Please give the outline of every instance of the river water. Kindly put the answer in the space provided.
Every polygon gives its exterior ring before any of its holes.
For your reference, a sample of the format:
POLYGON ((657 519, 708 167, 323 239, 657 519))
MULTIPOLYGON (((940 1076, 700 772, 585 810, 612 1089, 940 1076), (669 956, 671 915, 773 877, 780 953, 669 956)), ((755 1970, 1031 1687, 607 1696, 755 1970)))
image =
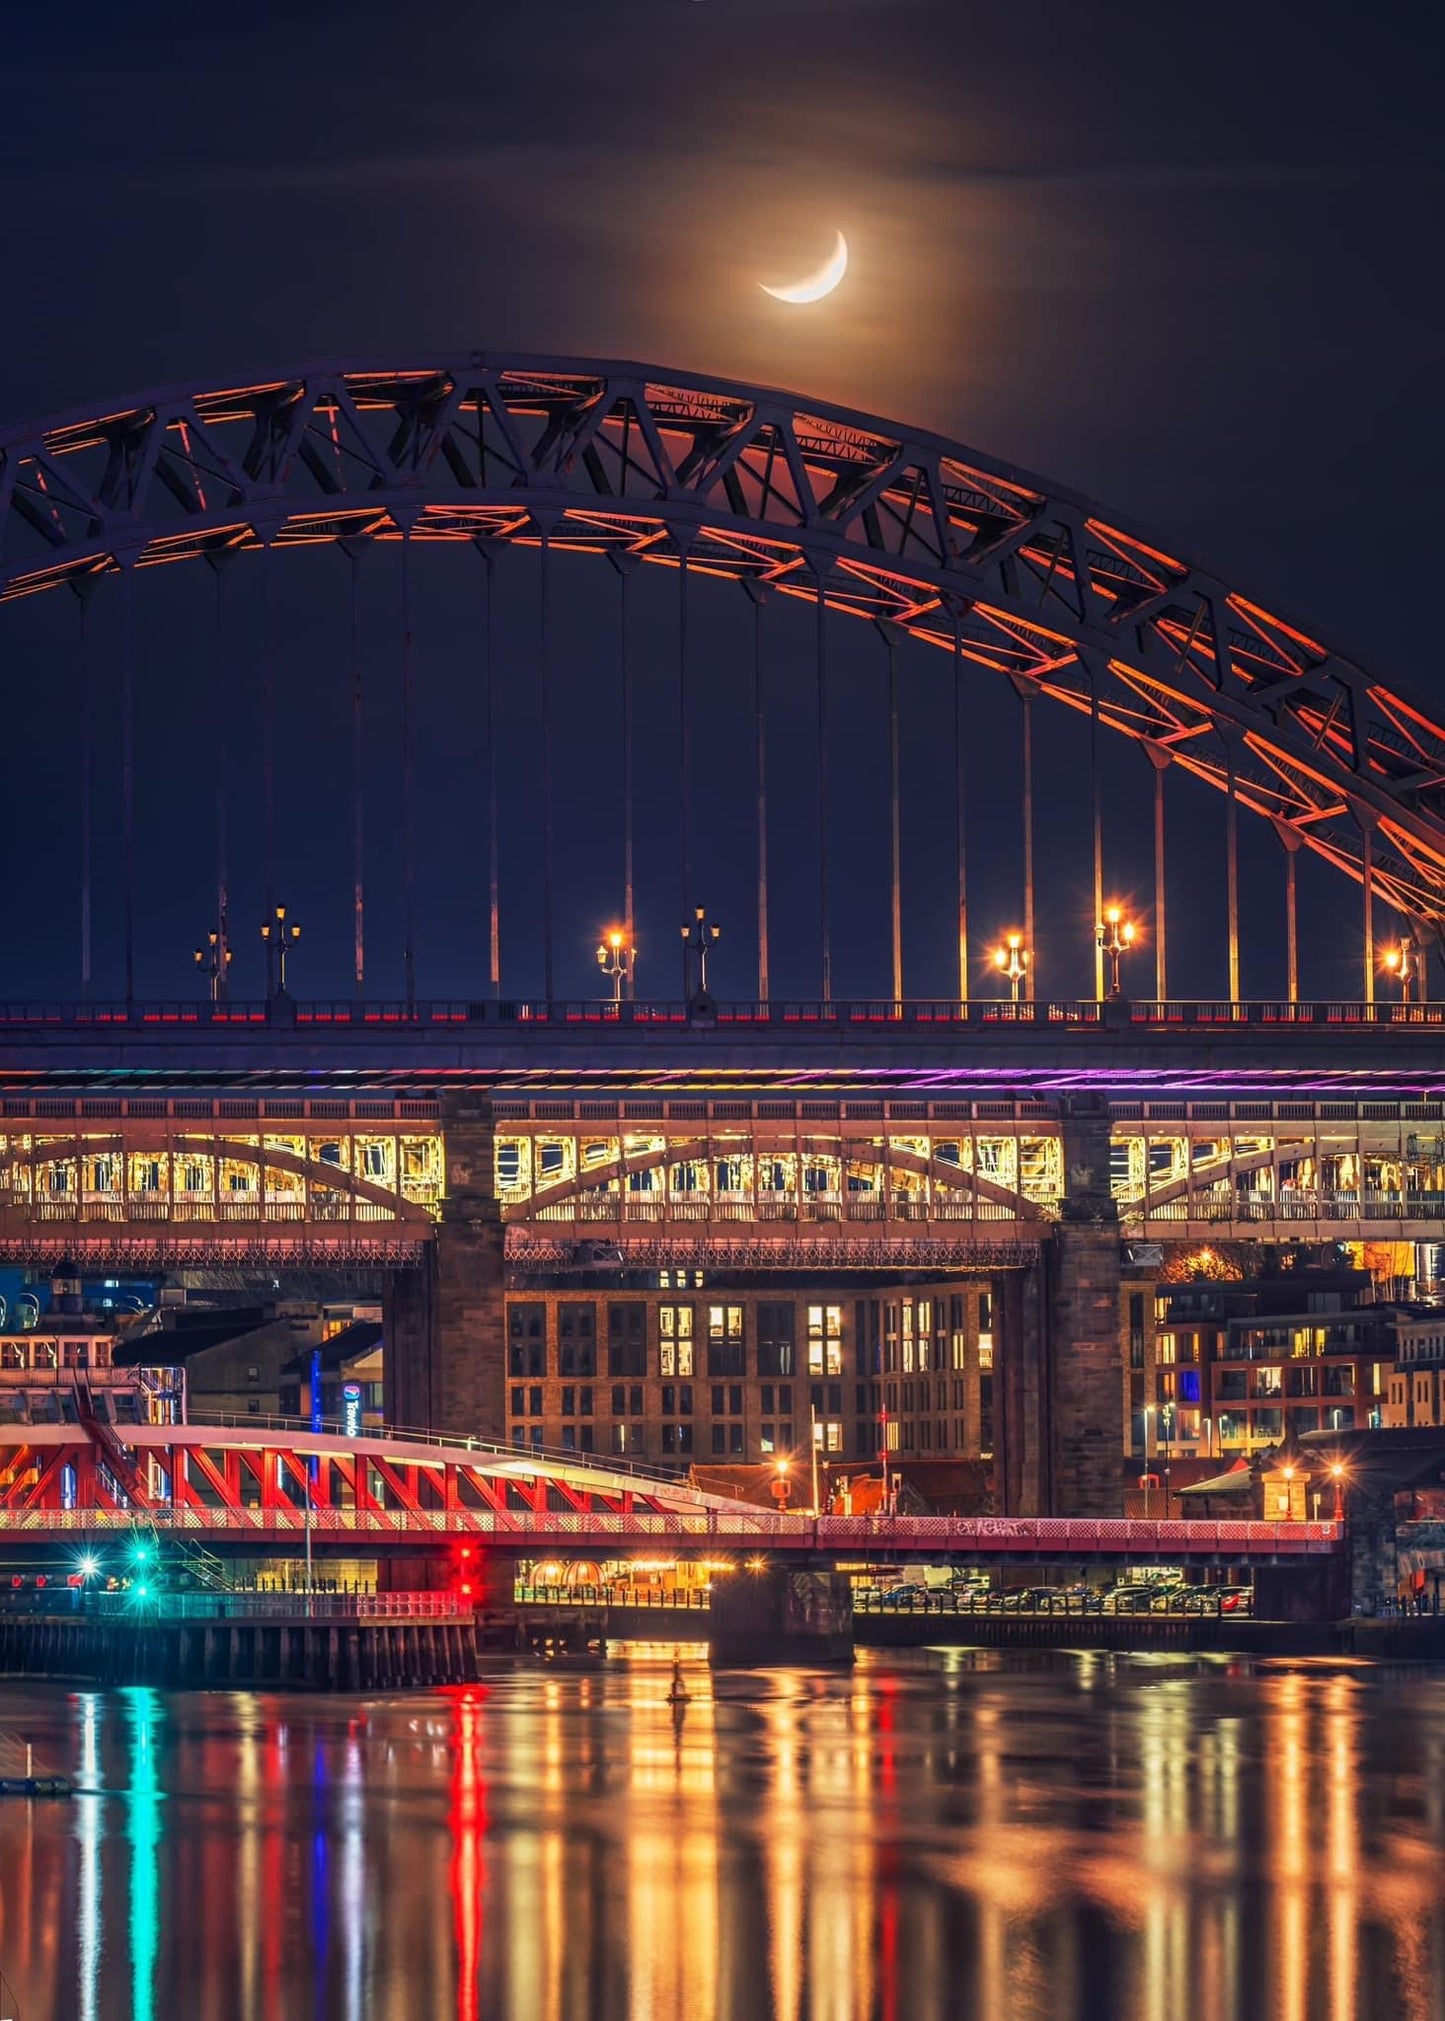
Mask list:
POLYGON ((929 2021, 935 2016, 1384 2021, 1445 2013, 1445 1676, 1420 1667, 952 1651, 862 1658, 851 1674, 780 1671, 710 1675, 698 1652, 685 1711, 665 1702, 671 1672, 662 1652, 630 1651, 596 1673, 504 1670, 477 1687, 383 1699, 0 1686, 0 1728, 23 1731, 79 1784, 70 1803, 0 1799, 0 1961, 20 2021, 581 2021, 581 2017, 929 2021))

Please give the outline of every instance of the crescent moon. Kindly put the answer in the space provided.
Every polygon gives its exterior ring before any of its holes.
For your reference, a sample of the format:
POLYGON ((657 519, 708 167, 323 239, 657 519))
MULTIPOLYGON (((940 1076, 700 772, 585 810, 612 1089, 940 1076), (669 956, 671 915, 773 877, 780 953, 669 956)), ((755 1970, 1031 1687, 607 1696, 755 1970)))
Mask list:
POLYGON ((837 234, 836 246, 827 260, 815 273, 789 286, 775 287, 759 284, 765 292, 777 300, 791 304, 803 304, 815 302, 830 294, 840 283, 847 269, 849 255, 846 238, 840 230, 837 234))

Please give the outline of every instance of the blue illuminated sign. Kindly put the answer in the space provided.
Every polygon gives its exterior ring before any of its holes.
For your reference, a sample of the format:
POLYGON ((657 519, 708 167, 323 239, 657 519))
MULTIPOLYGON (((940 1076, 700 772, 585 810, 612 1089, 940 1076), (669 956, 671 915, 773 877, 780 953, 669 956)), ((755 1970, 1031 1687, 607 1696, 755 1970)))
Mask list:
POLYGON ((342 1394, 343 1424, 344 1434, 348 1437, 356 1437, 361 1429, 362 1409, 362 1393, 360 1384, 349 1382, 343 1385, 342 1394))

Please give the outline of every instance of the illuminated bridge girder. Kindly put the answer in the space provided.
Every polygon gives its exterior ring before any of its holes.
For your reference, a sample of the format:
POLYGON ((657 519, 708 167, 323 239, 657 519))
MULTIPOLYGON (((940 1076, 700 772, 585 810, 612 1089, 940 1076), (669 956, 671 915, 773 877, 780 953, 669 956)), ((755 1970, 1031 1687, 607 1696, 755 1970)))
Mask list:
POLYGON ((136 1534, 284 1558, 298 1557, 307 1545, 368 1554, 389 1549, 446 1550, 471 1542, 480 1549, 546 1555, 651 1551, 820 1558, 878 1553, 898 1557, 1127 1559, 1132 1556, 1261 1562, 1332 1554, 1341 1548, 1341 1526, 1331 1522, 1220 1522, 792 1515, 701 1493, 683 1482, 507 1449, 467 1451, 453 1445, 431 1447, 382 1433, 358 1442, 326 1434, 191 1425, 83 1429, 0 1427, 0 1538, 9 1548, 71 1542, 91 1549, 136 1534))
MULTIPOLYGON (((642 1268, 1006 1268, 1032 1259, 1058 1217, 1064 1178, 1059 1106, 1053 1101, 739 1098, 565 1099, 496 1095, 491 1173, 511 1263, 533 1270, 585 1266, 599 1246, 642 1268)), ((195 1265, 312 1259, 406 1265, 420 1260, 445 1204, 446 1133, 435 1101, 83 1096, 9 1098, 0 1126, 0 1254, 39 1264, 68 1253, 83 1263, 195 1265)), ((1126 1235, 1164 1238, 1435 1239, 1445 1214, 1445 1102, 1116 1101, 1112 1133, 1113 1189, 1126 1235)))
POLYGON ((781 392, 632 363, 461 353, 378 365, 322 363, 244 387, 179 386, 116 407, 15 426, 0 438, 0 600, 192 557, 356 539, 539 543, 596 554, 612 551, 811 599, 853 616, 891 621, 917 637, 1100 721, 1224 790, 1232 764, 1240 801, 1351 875, 1363 878, 1368 831, 1372 884, 1390 904, 1436 926, 1445 914, 1445 719, 1438 707, 1071 493, 959 443, 781 392))

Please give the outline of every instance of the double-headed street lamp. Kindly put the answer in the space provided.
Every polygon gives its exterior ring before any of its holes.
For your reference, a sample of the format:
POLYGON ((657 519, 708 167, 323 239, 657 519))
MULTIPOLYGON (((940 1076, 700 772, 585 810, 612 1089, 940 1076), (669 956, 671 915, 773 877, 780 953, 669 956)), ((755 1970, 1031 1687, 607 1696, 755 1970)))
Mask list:
POLYGON ((1125 917, 1122 908, 1113 904, 1106 909, 1103 921, 1098 924, 1096 938, 1097 944, 1109 961, 1109 997, 1116 1000, 1122 998, 1122 958, 1132 948, 1136 935, 1135 923, 1125 917))
POLYGON ((1010 932, 1005 935, 1004 943, 993 950, 992 964, 1010 982, 1012 1002, 1017 1003, 1020 999, 1021 985, 1027 974, 1030 956, 1024 946, 1023 935, 1017 932, 1010 932))
POLYGON ((635 947, 623 930, 614 928, 607 930, 596 951, 596 958, 603 976, 612 983, 612 1001, 620 1004, 624 995, 632 997, 635 954, 635 947))

